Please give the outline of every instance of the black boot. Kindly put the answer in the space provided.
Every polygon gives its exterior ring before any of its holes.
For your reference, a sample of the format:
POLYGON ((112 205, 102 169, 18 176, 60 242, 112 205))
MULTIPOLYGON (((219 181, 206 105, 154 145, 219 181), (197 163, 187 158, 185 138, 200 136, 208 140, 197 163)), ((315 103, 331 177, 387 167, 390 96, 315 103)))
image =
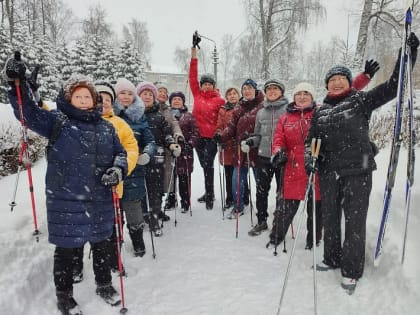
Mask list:
POLYGON ((181 200, 182 211, 180 212, 185 213, 187 213, 189 210, 190 206, 188 201, 186 200, 181 200))
POLYGON ((165 204, 164 209, 168 210, 176 207, 177 206, 177 202, 175 193, 174 192, 170 192, 167 199, 165 204))
POLYGON ((98 295, 108 304, 115 306, 119 305, 121 302, 121 300, 118 293, 115 289, 111 284, 105 284, 103 285, 97 285, 96 292, 97 296, 98 295))
POLYGON ((163 233, 160 227, 159 221, 156 214, 150 213, 150 220, 149 229, 153 232, 156 237, 158 237, 162 236, 163 233))
POLYGON ((205 198, 206 205, 206 209, 208 210, 212 210, 213 208, 213 206, 214 194, 208 194, 210 195, 206 195, 206 200, 205 198))
POLYGON ((143 238, 143 225, 142 225, 135 227, 129 226, 128 228, 130 237, 132 241, 134 253, 136 257, 142 257, 144 256, 146 252, 145 245, 143 238))
POLYGON ((160 211, 158 214, 158 218, 165 222, 169 221, 170 219, 171 218, 167 215, 166 215, 164 211, 160 211))
POLYGON ((56 292, 57 300, 57 307, 60 311, 62 315, 81 315, 83 314, 79 307, 79 306, 75 300, 74 301, 73 295, 71 291, 58 291, 56 292))

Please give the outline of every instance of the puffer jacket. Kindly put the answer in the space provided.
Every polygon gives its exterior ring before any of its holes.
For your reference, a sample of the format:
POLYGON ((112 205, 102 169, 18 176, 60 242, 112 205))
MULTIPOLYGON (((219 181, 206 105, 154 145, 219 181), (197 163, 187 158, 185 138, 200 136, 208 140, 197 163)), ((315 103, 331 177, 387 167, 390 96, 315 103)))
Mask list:
POLYGON ((198 79, 198 58, 192 58, 190 62, 189 79, 190 88, 194 98, 194 103, 192 113, 195 118, 201 137, 208 138, 213 138, 217 123, 218 113, 221 106, 225 104, 225 101, 217 90, 207 91, 201 91, 198 79))
POLYGON ((194 117, 188 110, 187 106, 184 105, 180 110, 172 108, 172 112, 175 118, 179 120, 179 124, 183 134, 185 138, 185 141, 182 147, 181 155, 177 158, 176 165, 176 173, 179 175, 185 174, 189 174, 193 172, 194 156, 193 148, 198 144, 200 138, 198 128, 194 117))
MULTIPOLYGON (((311 107, 302 111, 295 108, 294 102, 287 106, 287 112, 279 117, 275 131, 272 150, 273 154, 280 149, 285 151, 288 158, 285 165, 283 183, 283 199, 303 200, 308 179, 304 165, 305 141, 309 128, 313 111, 317 105, 314 102, 311 107)), ((320 194, 318 180, 316 176, 316 199, 320 201, 320 194)))
POLYGON ((375 147, 371 142, 369 136, 369 121, 371 117, 372 111, 390 101, 395 97, 397 93, 399 69, 399 59, 391 76, 387 81, 366 92, 356 90, 352 88, 339 95, 327 95, 323 103, 314 113, 311 121, 311 125, 305 145, 307 152, 310 152, 310 143, 312 138, 321 138, 321 144, 319 166, 319 174, 334 172, 338 176, 345 176, 369 173, 376 169, 376 164, 374 160, 375 151, 375 147))
MULTIPOLYGON (((127 176, 129 176, 136 166, 139 155, 139 150, 137 141, 132 130, 128 124, 121 118, 115 115, 112 109, 109 113, 101 115, 104 119, 112 123, 117 132, 120 141, 127 154, 128 171, 127 176)), ((117 187, 117 193, 120 199, 123 195, 123 183, 121 182, 117 187)))
MULTIPOLYGON (((235 105, 228 102, 220 108, 218 116, 217 124, 215 132, 220 134, 230 121, 232 117, 233 111, 235 105)), ((228 165, 230 166, 234 165, 233 155, 236 148, 235 142, 234 143, 233 139, 227 141, 227 142, 223 144, 223 153, 219 154, 219 158, 220 164, 224 165, 228 165)))
POLYGON ((274 102, 270 102, 266 100, 263 103, 263 108, 259 110, 256 117, 256 121, 254 131, 254 136, 250 137, 253 141, 253 147, 258 147, 258 155, 263 157, 270 158, 271 156, 271 151, 273 142, 273 138, 275 130, 279 117, 286 112, 286 109, 288 104, 288 100, 286 97, 282 97, 274 102))
MULTIPOLYGON (((125 120, 132 130, 139 146, 139 154, 147 153, 152 159, 155 153, 155 143, 153 135, 148 125, 148 123, 144 113, 145 108, 143 103, 139 97, 135 96, 134 103, 127 107, 122 106, 117 100, 113 103, 114 114, 125 120)), ((130 176, 127 177, 124 181, 124 194, 122 199, 127 201, 132 200, 141 200, 145 195, 145 188, 144 184, 145 178, 145 173, 144 166, 136 165, 130 176)))
MULTIPOLYGON (((81 110, 71 105, 65 98, 62 89, 57 98, 57 109, 67 116, 56 139, 48 152, 46 179, 46 200, 49 241, 57 246, 67 248, 77 248, 88 242, 96 243, 111 237, 114 220, 114 210, 111 187, 104 186, 101 182, 102 176, 108 168, 115 166, 120 168, 125 176, 127 172, 127 163, 126 154, 111 123, 101 118, 100 110, 88 111, 81 110)), ((56 111, 47 111, 40 108, 34 101, 24 97, 23 114, 28 128, 49 139, 56 133, 57 123, 60 114, 56 111)), ((17 99, 14 90, 9 92, 9 98, 14 110, 15 116, 19 118, 17 99)))
MULTIPOLYGON (((245 139, 254 132, 256 117, 258 111, 263 107, 262 103, 264 99, 263 91, 257 90, 255 98, 251 100, 240 99, 239 104, 233 109, 232 118, 228 125, 221 134, 222 144, 233 138, 236 148, 233 154, 233 159, 236 166, 238 162, 243 167, 248 166, 247 155, 240 150, 240 142, 245 139)), ((257 159, 258 152, 256 148, 252 148, 249 153, 250 167, 254 167, 257 159)))

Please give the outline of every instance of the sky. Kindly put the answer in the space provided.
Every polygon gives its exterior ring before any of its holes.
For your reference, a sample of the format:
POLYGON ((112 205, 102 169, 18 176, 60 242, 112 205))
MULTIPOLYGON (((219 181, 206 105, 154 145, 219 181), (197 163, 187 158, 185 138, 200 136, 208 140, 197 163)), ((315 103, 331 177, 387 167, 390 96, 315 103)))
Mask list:
MULTIPOLYGON (((180 213, 180 209, 167 212, 171 220, 165 223, 162 237, 154 238, 156 260, 152 256, 151 239, 148 230, 144 235, 147 254, 141 258, 134 256, 126 228, 123 260, 128 277, 124 279, 125 301, 129 315, 235 315, 276 314, 278 307, 293 241, 289 230, 286 240, 287 253, 283 253, 283 245, 278 248, 278 255, 274 257, 272 248, 267 249, 265 245, 269 238, 269 231, 264 231, 260 236, 250 237, 246 232, 251 228, 249 207, 239 219, 239 236, 235 239, 235 220, 223 219, 221 208, 217 158, 215 166, 215 187, 216 199, 213 211, 206 210, 204 204, 196 201, 204 189, 202 170, 196 157, 192 177, 192 215, 180 213), (176 216, 178 226, 173 225, 176 216)), ((386 147, 375 158, 379 168, 373 174, 373 184, 367 221, 366 260, 364 276, 358 283, 354 295, 349 296, 340 287, 340 270, 317 274, 317 307, 319 315, 396 315, 418 315, 420 296, 419 265, 420 214, 418 210, 420 202, 419 176, 415 177, 412 193, 412 209, 409 222, 405 265, 400 264, 401 246, 405 219, 404 206, 404 183, 406 152, 402 147, 385 240, 383 254, 379 266, 373 267, 373 255, 381 214, 384 188, 389 152, 386 147)), ((37 243, 32 235, 33 224, 26 172, 21 173, 13 213, 9 206, 15 185, 16 174, 0 178, 0 314, 27 315, 58 315, 52 274, 54 246, 48 243, 45 198, 45 184, 46 161, 42 159, 33 165, 32 171, 39 229, 41 233, 37 243)), ((290 271, 280 314, 285 315, 314 315, 313 275, 312 267, 313 251, 304 250, 306 231, 306 215, 298 233, 298 214, 294 220, 296 248, 290 271)), ((107 306, 95 293, 95 283, 89 251, 89 246, 85 246, 84 267, 84 280, 74 286, 74 296, 85 315, 119 315, 120 307, 107 306)), ((10 105, 0 104, 0 130, 11 121, 18 125, 17 121, 13 116, 10 105)), ((268 204, 270 229, 275 205, 275 182, 273 181, 268 204)), ((317 262, 322 259, 323 242, 315 252, 317 262)), ((114 273, 113 284, 119 293, 120 288, 118 279, 114 273)), ((252 177, 253 187, 252 199, 255 206, 255 185, 252 177)), ((420 159, 416 159, 416 172, 420 167, 420 159)), ((390 110, 393 102, 383 107, 390 110)))
MULTIPOLYGON (((231 34, 235 39, 240 37, 246 29, 246 18, 242 0, 214 0, 208 1, 186 0, 164 1, 126 0, 100 0, 101 5, 107 10, 108 20, 117 32, 121 32, 122 25, 129 22, 133 17, 147 23, 150 39, 153 44, 151 55, 152 71, 178 70, 173 61, 176 46, 183 48, 191 46, 192 35, 195 30, 220 44, 224 34, 231 34)), ((310 45, 317 40, 327 41, 335 34, 345 39, 347 35, 347 20, 350 13, 349 23, 351 35, 358 29, 357 24, 362 6, 357 6, 353 0, 351 7, 349 1, 343 0, 332 1, 321 0, 327 11, 327 16, 317 25, 313 25, 307 34, 302 34, 302 41, 308 45, 304 48, 309 49, 310 45)), ((98 0, 73 0, 66 3, 71 8, 80 19, 87 16, 89 6, 98 2, 98 0)), ((354 35, 349 39, 354 41, 354 35)))

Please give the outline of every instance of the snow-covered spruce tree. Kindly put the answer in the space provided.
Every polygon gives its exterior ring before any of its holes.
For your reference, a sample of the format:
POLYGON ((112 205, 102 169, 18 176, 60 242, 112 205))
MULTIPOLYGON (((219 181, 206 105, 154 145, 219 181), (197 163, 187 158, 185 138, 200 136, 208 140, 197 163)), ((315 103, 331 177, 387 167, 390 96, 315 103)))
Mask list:
POLYGON ((131 81, 135 85, 143 80, 144 74, 144 68, 143 63, 141 59, 134 51, 132 47, 132 43, 129 41, 125 41, 121 44, 117 58, 117 63, 116 70, 115 74, 117 78, 123 77, 131 81))
MULTIPOLYGON (((12 54, 12 47, 9 41, 9 38, 4 27, 0 27, 0 69, 3 69, 3 67, 7 60, 12 54)), ((4 82, 3 76, 1 76, 0 83, 0 103, 4 103, 8 102, 7 95, 7 86, 6 82, 4 82)))
POLYGON ((104 59, 104 51, 106 50, 106 46, 105 39, 101 39, 98 35, 94 35, 91 39, 87 41, 86 50, 86 61, 87 59, 86 71, 87 75, 91 76, 95 80, 105 80, 108 75, 106 66, 106 62, 104 59))
POLYGON ((112 83, 112 84, 116 83, 117 79, 118 79, 116 66, 118 58, 116 51, 113 46, 109 45, 103 52, 102 60, 101 63, 101 67, 104 67, 104 70, 106 74, 105 80, 106 80, 112 83))
POLYGON ((67 48, 65 44, 64 44, 57 47, 56 56, 56 61, 57 67, 61 70, 59 71, 60 77, 60 83, 67 80, 71 75, 72 73, 72 68, 70 64, 70 52, 67 48))
POLYGON ((72 73, 77 73, 86 74, 86 67, 88 63, 88 61, 86 57, 86 47, 82 40, 77 40, 75 45, 71 51, 70 54, 70 68, 72 73))

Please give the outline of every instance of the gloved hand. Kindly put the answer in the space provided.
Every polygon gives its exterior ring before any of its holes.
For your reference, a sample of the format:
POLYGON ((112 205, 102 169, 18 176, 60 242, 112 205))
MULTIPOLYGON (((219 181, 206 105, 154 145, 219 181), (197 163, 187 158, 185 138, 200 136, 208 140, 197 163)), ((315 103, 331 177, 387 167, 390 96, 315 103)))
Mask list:
POLYGON ((219 133, 215 133, 214 138, 213 136, 213 140, 218 144, 221 143, 221 135, 219 133))
POLYGON ((313 163, 313 160, 311 154, 309 150, 308 149, 305 153, 304 158, 305 170, 308 175, 310 174, 318 171, 318 164, 317 162, 313 163))
POLYGON ((271 156, 271 164, 272 164, 274 168, 278 168, 282 165, 287 162, 288 156, 287 158, 287 154, 283 149, 279 149, 275 154, 271 156))
POLYGON ((150 161, 150 155, 147 153, 142 153, 144 154, 140 154, 137 162, 138 165, 145 165, 149 163, 150 161))
POLYGON ((241 140, 241 151, 245 153, 249 153, 250 149, 250 147, 247 143, 247 140, 243 140, 242 142, 241 140))
POLYGON ((181 135, 176 135, 175 137, 176 143, 180 144, 180 145, 184 143, 185 141, 184 137, 181 135))
POLYGON ((171 152, 172 156, 177 157, 179 157, 181 153, 181 146, 177 144, 173 143, 175 144, 171 144, 169 145, 169 149, 171 152))
POLYGON ((121 168, 117 167, 112 167, 108 169, 107 169, 105 173, 102 176, 101 181, 104 186, 114 186, 118 184, 122 181, 122 172, 121 168))
POLYGON ((21 55, 19 51, 16 51, 13 58, 9 58, 6 62, 4 70, 5 76, 5 77, 8 81, 10 85, 14 86, 14 82, 16 79, 25 80, 26 67, 22 60, 21 59, 21 55))
POLYGON ((199 43, 201 42, 201 38, 198 33, 198 31, 195 31, 193 35, 193 36, 192 42, 193 48, 197 48, 198 47, 200 49, 199 43))
POLYGON ((411 32, 408 39, 407 40, 407 44, 411 49, 412 50, 417 50, 419 46, 420 42, 418 38, 417 37, 414 32, 411 32))
POLYGON ((253 145, 254 147, 254 139, 252 138, 248 138, 247 140, 246 138, 246 143, 247 145, 252 147, 253 145))
POLYGON ((376 61, 372 59, 370 60, 366 60, 365 65, 364 73, 369 76, 370 79, 372 79, 375 74, 380 68, 379 63, 376 61))

